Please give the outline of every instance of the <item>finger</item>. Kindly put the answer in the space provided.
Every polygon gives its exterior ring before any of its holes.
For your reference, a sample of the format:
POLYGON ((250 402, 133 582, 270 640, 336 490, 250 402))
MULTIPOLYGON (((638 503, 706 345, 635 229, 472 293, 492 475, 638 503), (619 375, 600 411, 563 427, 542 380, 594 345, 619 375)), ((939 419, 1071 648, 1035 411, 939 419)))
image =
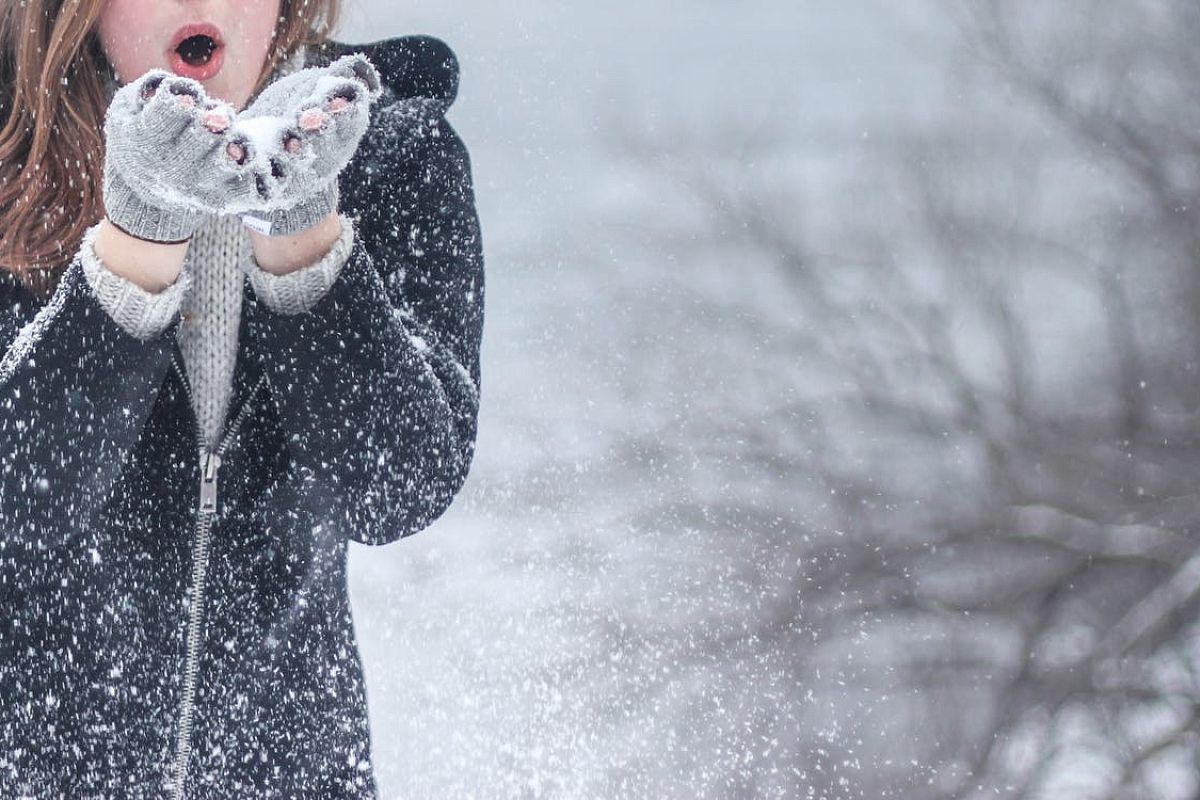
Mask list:
POLYGON ((381 81, 378 71, 363 54, 357 53, 344 56, 333 62, 328 69, 330 74, 355 80, 366 90, 369 102, 375 100, 381 92, 381 81))
POLYGON ((297 123, 302 130, 309 133, 321 130, 328 124, 330 117, 325 112, 318 108, 309 108, 302 111, 298 118, 297 123))
POLYGON ((136 116, 156 92, 158 87, 171 74, 161 70, 151 70, 138 79, 121 87, 115 94, 106 115, 106 125, 123 126, 133 122, 136 116))
POLYGON ((236 139, 231 141, 227 144, 225 152, 229 159, 235 164, 239 166, 245 165, 249 159, 250 151, 248 142, 243 139, 236 139))
POLYGON ((365 95, 356 81, 346 80, 328 90, 326 96, 326 108, 330 113, 337 114, 345 111, 348 107, 365 99, 365 95))
POLYGON ((169 74, 159 71, 149 73, 142 79, 140 89, 138 93, 140 97, 143 101, 148 101, 154 97, 164 80, 169 77, 169 74))
POLYGON ((202 123, 206 129, 213 133, 223 133, 230 127, 231 121, 229 115, 222 110, 218 109, 206 111, 202 119, 202 123))
POLYGON ((177 76, 172 76, 161 82, 160 91, 164 89, 177 101, 190 107, 201 108, 210 102, 201 84, 191 79, 177 76))

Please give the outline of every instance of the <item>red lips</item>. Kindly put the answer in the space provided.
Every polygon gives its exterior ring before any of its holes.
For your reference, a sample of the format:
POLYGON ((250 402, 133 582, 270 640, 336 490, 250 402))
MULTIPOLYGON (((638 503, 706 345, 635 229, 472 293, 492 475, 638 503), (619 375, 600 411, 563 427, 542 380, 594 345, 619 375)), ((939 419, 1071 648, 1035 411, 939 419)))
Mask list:
POLYGON ((172 71, 179 76, 201 81, 210 79, 219 72, 223 64, 224 42, 218 28, 210 23, 196 23, 182 26, 172 38, 167 51, 167 55, 172 71))

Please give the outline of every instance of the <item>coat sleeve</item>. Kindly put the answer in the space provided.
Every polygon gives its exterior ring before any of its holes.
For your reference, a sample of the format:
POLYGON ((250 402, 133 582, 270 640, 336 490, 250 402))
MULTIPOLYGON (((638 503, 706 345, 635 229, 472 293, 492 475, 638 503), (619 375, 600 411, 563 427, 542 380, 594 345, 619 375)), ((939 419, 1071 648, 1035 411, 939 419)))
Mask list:
POLYGON ((425 528, 445 511, 465 480, 474 455, 478 418, 484 281, 482 248, 468 152, 437 105, 396 105, 381 112, 340 181, 343 213, 355 218, 355 234, 348 259, 332 285, 316 304, 302 313, 280 313, 261 301, 251 302, 248 317, 250 347, 268 378, 289 448, 292 474, 313 507, 335 518, 348 538, 364 544, 387 544, 425 528))
POLYGON ((97 299, 84 274, 78 255, 61 277, 53 296, 41 306, 9 271, 0 270, 0 547, 44 547, 64 540, 81 527, 102 502, 119 475, 149 415, 170 362, 178 315, 158 334, 144 339, 133 335, 118 324, 97 299))

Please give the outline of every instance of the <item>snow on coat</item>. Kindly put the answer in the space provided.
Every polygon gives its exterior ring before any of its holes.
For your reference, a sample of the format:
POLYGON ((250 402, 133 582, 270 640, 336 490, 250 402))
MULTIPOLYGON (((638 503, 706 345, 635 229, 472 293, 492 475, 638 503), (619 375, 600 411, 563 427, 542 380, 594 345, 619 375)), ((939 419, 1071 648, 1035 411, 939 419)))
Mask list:
POLYGON ((420 531, 443 513, 464 481, 473 457, 477 428, 484 279, 481 244, 468 151, 443 115, 457 93, 458 62, 442 41, 413 35, 357 48, 334 44, 310 52, 309 63, 325 63, 347 52, 365 52, 387 84, 359 151, 340 178, 341 209, 358 223, 355 248, 333 287, 308 314, 275 314, 245 289, 230 415, 216 453, 202 453, 176 338, 178 318, 158 337, 144 342, 123 331, 96 302, 76 259, 44 307, 0 269, 0 764, 0 797, 143 798, 375 798, 363 677, 347 593, 347 542, 381 545, 420 531))

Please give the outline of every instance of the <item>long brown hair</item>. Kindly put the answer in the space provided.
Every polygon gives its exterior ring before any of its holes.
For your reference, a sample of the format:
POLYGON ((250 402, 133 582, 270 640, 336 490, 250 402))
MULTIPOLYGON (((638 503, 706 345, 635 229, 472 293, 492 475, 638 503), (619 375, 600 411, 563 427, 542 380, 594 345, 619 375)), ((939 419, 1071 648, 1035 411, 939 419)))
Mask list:
MULTIPOLYGON (((0 268, 13 272, 32 293, 43 301, 50 296, 81 242, 86 229, 102 217, 103 120, 110 98, 113 72, 101 47, 97 27, 104 0, 27 0, 23 2, 0 2, 0 185, 0 268)), ((300 46, 326 42, 338 22, 339 0, 281 0, 279 18, 257 91, 277 66, 300 46)))

